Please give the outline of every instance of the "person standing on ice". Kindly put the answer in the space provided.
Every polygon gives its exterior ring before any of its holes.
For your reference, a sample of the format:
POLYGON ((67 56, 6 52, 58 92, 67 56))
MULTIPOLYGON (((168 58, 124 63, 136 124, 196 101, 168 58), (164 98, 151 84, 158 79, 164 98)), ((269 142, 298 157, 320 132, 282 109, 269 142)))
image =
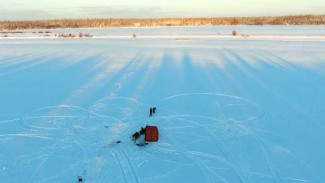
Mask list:
POLYGON ((139 133, 141 134, 139 135, 144 135, 145 134, 146 128, 141 127, 141 129, 139 133))
POLYGON ((151 107, 150 110, 149 117, 151 117, 153 113, 153 109, 151 107))
POLYGON ((82 183, 83 182, 83 178, 80 176, 78 176, 78 183, 82 183))

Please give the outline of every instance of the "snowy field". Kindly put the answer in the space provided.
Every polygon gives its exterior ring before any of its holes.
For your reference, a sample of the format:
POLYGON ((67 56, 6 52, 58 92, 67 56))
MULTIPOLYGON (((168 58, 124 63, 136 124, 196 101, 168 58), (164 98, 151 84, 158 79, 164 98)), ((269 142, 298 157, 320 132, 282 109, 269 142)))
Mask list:
POLYGON ((5 39, 57 39, 59 34, 73 34, 78 38, 79 33, 91 35, 93 39, 99 38, 100 39, 106 38, 107 39, 128 39, 135 34, 138 39, 209 39, 238 40, 236 39, 257 40, 271 40, 286 41, 290 40, 299 41, 325 41, 325 26, 218 26, 214 27, 168 27, 136 28, 122 28, 100 29, 65 29, 43 30, 28 30, 16 31, 11 32, 4 31, 0 32, 0 40, 5 39), (232 36, 232 30, 236 30, 238 34, 237 36, 232 36))
MULTIPOLYGON (((176 39, 178 38, 129 39, 0 39, 0 183, 78 183, 77 177, 81 175, 86 183, 128 182, 133 183, 200 182, 219 183, 321 183, 325 181, 325 42, 314 40, 255 40, 245 39, 231 40, 199 38, 176 39), (159 126, 159 142, 142 147, 136 146, 129 137, 146 124, 159 126), (152 117, 148 116, 150 107, 157 107, 157 113, 152 117)), ((270 31, 275 31, 274 35, 315 36, 325 36, 324 26, 298 27, 290 27, 273 27, 266 33, 256 31, 255 35, 272 35, 270 31)), ((149 33, 154 29, 137 29, 151 35, 158 36, 166 30, 165 35, 171 35, 166 28, 161 29, 155 28, 157 34, 149 33)), ((185 35, 211 35, 200 28, 190 28, 193 33, 185 35)), ((130 29, 115 29, 115 36, 123 32, 134 33, 130 29)), ((179 33, 174 35, 183 35, 184 28, 179 28, 179 33)), ((92 34, 104 30, 93 30, 92 34)), ((175 32, 175 28, 171 28, 170 32, 175 32)))

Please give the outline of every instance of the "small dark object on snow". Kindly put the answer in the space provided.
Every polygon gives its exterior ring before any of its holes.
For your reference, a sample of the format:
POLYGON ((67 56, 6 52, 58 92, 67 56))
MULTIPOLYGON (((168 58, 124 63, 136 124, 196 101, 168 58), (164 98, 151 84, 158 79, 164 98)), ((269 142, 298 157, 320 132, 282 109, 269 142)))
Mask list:
POLYGON ((153 113, 153 109, 151 108, 150 107, 150 112, 149 116, 151 117, 153 113))
POLYGON ((139 146, 143 146, 148 145, 148 142, 144 142, 146 143, 138 143, 135 145, 139 146))
POLYGON ((157 112, 156 111, 156 107, 153 107, 153 113, 157 112))
POLYGON ((132 136, 132 140, 134 140, 134 141, 138 139, 140 137, 140 133, 139 132, 135 132, 132 136))
POLYGON ((141 135, 145 134, 146 130, 146 128, 141 127, 141 129, 139 133, 141 134, 139 135, 141 135))
POLYGON ((78 176, 78 183, 81 183, 83 180, 81 176, 78 176))
POLYGON ((115 143, 119 143, 118 144, 122 142, 119 140, 115 143))

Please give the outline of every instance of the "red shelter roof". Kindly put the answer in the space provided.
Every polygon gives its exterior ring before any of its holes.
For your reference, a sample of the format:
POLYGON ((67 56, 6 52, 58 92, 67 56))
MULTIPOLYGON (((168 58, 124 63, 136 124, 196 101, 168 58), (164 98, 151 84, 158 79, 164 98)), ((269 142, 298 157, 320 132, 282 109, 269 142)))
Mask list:
POLYGON ((155 126, 148 126, 147 124, 146 128, 145 137, 145 141, 150 142, 157 142, 159 137, 159 132, 157 127, 155 126))

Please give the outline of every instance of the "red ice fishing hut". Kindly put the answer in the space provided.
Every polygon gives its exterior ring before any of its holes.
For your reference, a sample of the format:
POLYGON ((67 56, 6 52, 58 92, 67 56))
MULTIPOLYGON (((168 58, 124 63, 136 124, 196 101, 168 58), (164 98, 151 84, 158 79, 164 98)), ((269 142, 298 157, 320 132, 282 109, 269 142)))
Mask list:
POLYGON ((145 141, 150 142, 157 142, 159 137, 159 132, 157 126, 148 126, 147 124, 145 134, 145 141))

